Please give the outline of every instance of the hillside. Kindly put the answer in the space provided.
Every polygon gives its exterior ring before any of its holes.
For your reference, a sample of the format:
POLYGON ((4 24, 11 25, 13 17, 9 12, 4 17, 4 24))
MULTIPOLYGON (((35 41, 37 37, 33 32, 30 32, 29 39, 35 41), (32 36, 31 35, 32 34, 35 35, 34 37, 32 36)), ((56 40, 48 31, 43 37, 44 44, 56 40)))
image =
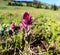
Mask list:
POLYGON ((37 16, 41 14, 43 14, 47 16, 52 16, 50 17, 55 18, 59 20, 60 16, 59 17, 60 11, 60 10, 56 11, 51 10, 47 9, 40 9, 39 7, 39 9, 31 7, 21 6, 23 7, 19 6, 9 6, 7 5, 8 1, 6 1, 0 0, 0 12, 2 12, 6 11, 12 13, 14 13, 15 10, 17 12, 21 15, 22 12, 25 11, 30 11, 31 12, 33 16, 37 16))
POLYGON ((6 11, 14 14, 14 12, 18 12, 20 18, 22 13, 22 12, 26 11, 30 11, 33 17, 38 17, 39 15, 43 15, 54 18, 59 21, 60 19, 60 15, 59 17, 60 13, 60 10, 55 11, 53 10, 40 8, 29 7, 25 6, 8 6, 7 3, 8 5, 8 0, 4 1, 5 0, 0 0, 0 12, 3 13, 6 11))

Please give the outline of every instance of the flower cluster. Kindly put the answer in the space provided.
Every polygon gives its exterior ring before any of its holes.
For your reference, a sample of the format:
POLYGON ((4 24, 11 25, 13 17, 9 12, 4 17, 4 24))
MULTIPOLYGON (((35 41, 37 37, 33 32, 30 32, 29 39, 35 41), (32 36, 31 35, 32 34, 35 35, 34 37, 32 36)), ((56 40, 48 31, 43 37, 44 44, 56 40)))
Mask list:
MULTIPOLYGON (((20 30, 23 26, 25 29, 26 30, 28 30, 28 24, 29 26, 32 22, 32 17, 30 13, 28 12, 24 12, 23 16, 21 20, 21 23, 19 24, 20 30)), ((15 28, 15 23, 13 21, 10 26, 11 31, 13 32, 15 28)))
POLYGON ((28 24, 29 26, 32 22, 32 17, 30 13, 28 12, 24 12, 21 22, 21 24, 19 24, 21 30, 22 26, 23 27, 26 29, 28 29, 28 24))
POLYGON ((13 33, 15 28, 15 23, 13 21, 10 25, 10 28, 13 33))

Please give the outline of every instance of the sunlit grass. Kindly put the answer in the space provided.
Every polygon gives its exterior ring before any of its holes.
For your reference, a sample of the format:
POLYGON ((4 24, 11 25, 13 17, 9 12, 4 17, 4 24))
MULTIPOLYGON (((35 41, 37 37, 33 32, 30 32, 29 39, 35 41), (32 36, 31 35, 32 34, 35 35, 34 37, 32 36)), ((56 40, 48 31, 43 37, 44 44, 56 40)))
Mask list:
POLYGON ((42 8, 38 9, 37 8, 22 6, 24 7, 18 6, 1 6, 0 4, 0 13, 3 13, 5 11, 9 12, 13 14, 14 14, 15 11, 18 12, 20 18, 22 14, 22 12, 29 11, 30 11, 33 17, 37 17, 42 14, 49 17, 55 18, 56 20, 60 20, 60 10, 56 11, 50 10, 46 9, 48 10, 44 9, 40 9, 42 8))

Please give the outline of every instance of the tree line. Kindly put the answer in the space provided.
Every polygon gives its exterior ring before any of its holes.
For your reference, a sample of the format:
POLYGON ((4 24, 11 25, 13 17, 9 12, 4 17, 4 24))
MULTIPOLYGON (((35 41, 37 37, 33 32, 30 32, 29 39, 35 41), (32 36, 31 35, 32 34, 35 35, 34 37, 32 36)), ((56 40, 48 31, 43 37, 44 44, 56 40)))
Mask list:
POLYGON ((15 1, 10 1, 9 0, 8 5, 13 6, 27 6, 37 8, 50 9, 54 10, 58 10, 59 7, 56 5, 55 4, 53 5, 43 3, 36 0, 32 0, 34 1, 29 2, 31 1, 26 2, 28 1, 17 1, 19 2, 15 1), (24 5, 24 3, 25 3, 25 4, 24 5))

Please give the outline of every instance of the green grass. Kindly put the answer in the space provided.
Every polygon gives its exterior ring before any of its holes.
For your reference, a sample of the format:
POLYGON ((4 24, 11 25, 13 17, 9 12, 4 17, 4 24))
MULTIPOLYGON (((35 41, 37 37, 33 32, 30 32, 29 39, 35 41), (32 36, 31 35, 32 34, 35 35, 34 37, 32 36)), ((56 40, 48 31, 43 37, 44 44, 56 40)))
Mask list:
POLYGON ((24 7, 16 6, 5 6, 1 7, 0 5, 0 13, 4 13, 2 12, 6 11, 14 14, 15 11, 18 12, 19 16, 21 16, 21 15, 24 11, 28 11, 31 12, 31 13, 33 17, 37 17, 42 14, 47 16, 50 17, 54 18, 58 20, 60 20, 60 10, 56 11, 43 9, 39 9, 31 7, 27 7, 23 6, 24 7))

